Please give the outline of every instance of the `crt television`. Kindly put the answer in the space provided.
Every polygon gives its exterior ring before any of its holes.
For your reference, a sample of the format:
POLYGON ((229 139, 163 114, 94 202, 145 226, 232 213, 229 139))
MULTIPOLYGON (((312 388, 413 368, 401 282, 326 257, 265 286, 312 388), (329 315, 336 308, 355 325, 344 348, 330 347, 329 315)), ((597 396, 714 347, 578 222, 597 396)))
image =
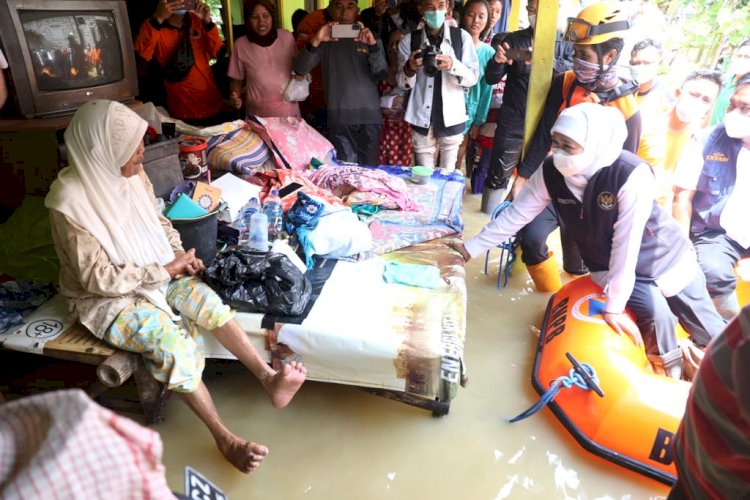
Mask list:
POLYGON ((27 118, 48 116, 72 113, 83 104, 92 99, 102 98, 126 102, 134 99, 138 92, 134 52, 125 2, 121 0, 0 0, 0 42, 9 64, 10 78, 17 111, 27 118))

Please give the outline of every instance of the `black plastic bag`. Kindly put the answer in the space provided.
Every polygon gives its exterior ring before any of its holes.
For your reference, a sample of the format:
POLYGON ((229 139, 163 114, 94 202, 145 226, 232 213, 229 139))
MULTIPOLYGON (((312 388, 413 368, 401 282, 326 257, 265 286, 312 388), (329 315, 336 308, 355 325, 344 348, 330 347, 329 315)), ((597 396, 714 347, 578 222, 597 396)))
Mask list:
POLYGON ((312 287, 308 278, 283 254, 259 253, 239 248, 217 256, 203 275, 205 282, 214 289, 227 304, 238 310, 248 312, 261 312, 279 315, 295 316, 304 312, 312 292, 312 287))

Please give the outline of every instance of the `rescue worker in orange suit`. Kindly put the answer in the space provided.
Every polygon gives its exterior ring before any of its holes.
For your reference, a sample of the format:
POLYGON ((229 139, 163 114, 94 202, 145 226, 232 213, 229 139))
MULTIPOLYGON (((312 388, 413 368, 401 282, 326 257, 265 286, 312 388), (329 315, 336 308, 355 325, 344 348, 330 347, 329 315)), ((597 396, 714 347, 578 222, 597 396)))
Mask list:
POLYGON ((152 16, 143 23, 136 39, 134 49, 144 60, 149 61, 155 58, 161 68, 166 90, 166 107, 171 116, 199 126, 219 123, 231 118, 228 107, 213 77, 209 63, 209 59, 215 59, 223 45, 217 26, 212 22, 209 7, 201 1, 196 2, 194 11, 187 11, 183 0, 160 0, 156 10, 152 16), (189 37, 193 61, 190 65, 190 57, 184 58, 186 51, 178 50, 184 37, 189 37))
MULTIPOLYGON (((523 185, 542 163, 550 150, 551 140, 551 128, 562 110, 583 102, 592 102, 617 108, 624 116, 628 133, 623 146, 624 150, 635 153, 638 149, 641 133, 641 119, 635 94, 638 89, 637 82, 619 79, 616 64, 624 45, 623 34, 630 28, 625 13, 618 4, 609 2, 597 2, 583 9, 576 18, 570 18, 563 40, 573 43, 575 53, 572 70, 556 75, 552 80, 540 121, 529 147, 517 169, 517 176, 511 189, 510 200, 518 193, 523 185)), ((588 272, 572 239, 568 238, 565 226, 561 224, 555 207, 551 204, 519 233, 523 260, 538 291, 546 292, 559 290, 561 282, 555 259, 551 256, 545 241, 551 232, 560 227, 563 246, 563 269, 570 274, 580 275, 588 272)))

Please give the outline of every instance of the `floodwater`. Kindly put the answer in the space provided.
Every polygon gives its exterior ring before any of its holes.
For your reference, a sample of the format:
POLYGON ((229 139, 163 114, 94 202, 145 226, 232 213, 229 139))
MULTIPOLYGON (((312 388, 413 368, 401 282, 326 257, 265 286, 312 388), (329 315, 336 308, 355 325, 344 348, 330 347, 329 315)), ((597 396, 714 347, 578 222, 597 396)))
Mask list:
MULTIPOLYGON (((176 396, 168 407, 166 423, 153 427, 162 435, 168 482, 175 492, 184 492, 183 470, 186 465, 192 466, 221 488, 230 498, 307 499, 500 499, 511 498, 576 499, 664 499, 669 488, 586 453, 547 410, 514 425, 503 419, 518 414, 538 399, 530 384, 530 373, 540 325, 549 295, 535 292, 522 266, 516 271, 507 288, 496 289, 498 251, 494 252, 489 276, 483 275, 483 257, 469 263, 466 270, 468 294, 468 328, 465 354, 470 384, 459 391, 447 416, 435 419, 429 412, 340 385, 307 382, 287 409, 273 410, 257 381, 238 366, 222 367, 222 374, 207 374, 206 381, 228 426, 240 435, 268 446, 271 452, 259 469, 247 476, 235 471, 219 454, 208 431, 176 396)), ((478 211, 479 196, 465 197, 466 235, 474 235, 488 218, 478 211)))

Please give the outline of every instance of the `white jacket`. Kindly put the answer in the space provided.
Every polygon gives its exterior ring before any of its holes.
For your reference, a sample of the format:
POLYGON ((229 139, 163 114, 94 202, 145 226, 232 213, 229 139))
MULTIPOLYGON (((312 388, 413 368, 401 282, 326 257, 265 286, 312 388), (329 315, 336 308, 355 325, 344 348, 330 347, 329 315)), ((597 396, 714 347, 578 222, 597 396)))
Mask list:
MULTIPOLYGON (((460 58, 456 57, 451 42, 449 26, 445 23, 440 48, 441 54, 450 55, 453 59, 452 69, 444 71, 441 79, 442 85, 443 112, 444 124, 448 127, 464 123, 468 118, 466 111, 464 92, 478 82, 479 64, 472 38, 465 30, 461 29, 462 45, 462 53, 460 58)), ((404 72, 404 67, 411 54, 411 34, 407 34, 400 42, 399 49, 397 83, 400 88, 411 91, 404 118, 406 122, 418 127, 430 129, 433 97, 433 83, 435 79, 424 74, 423 68, 419 68, 414 76, 407 77, 404 72)), ((427 46, 427 35, 423 29, 421 48, 427 46)))

